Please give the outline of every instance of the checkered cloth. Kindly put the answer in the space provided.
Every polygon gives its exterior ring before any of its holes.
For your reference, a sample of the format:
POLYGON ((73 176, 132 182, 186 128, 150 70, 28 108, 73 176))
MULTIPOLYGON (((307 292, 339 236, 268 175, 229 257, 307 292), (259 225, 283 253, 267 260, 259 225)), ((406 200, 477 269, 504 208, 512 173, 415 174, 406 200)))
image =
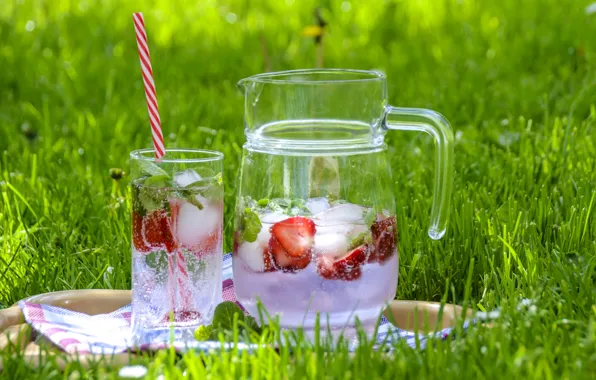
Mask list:
MULTIPOLYGON (((49 305, 28 303, 26 300, 19 303, 26 320, 38 334, 48 339, 68 353, 81 355, 88 354, 107 354, 124 352, 132 349, 131 334, 131 306, 129 305, 108 314, 94 315, 88 315, 49 305)), ((379 345, 384 341, 405 340, 409 346, 416 347, 416 334, 399 329, 392 325, 383 317, 378 330, 377 341, 379 345)), ((232 301, 238 302, 235 296, 232 275, 231 254, 226 254, 223 259, 223 300, 232 301)), ((205 350, 221 348, 221 342, 197 342, 183 345, 174 343, 175 348, 180 351, 191 349, 205 350)), ((434 337, 446 340, 451 334, 451 329, 445 329, 435 334, 418 336, 419 347, 425 347, 428 339, 434 337)), ((164 348, 163 344, 142 348, 150 350, 164 348)), ((252 345, 240 345, 239 349, 251 349, 252 345)))

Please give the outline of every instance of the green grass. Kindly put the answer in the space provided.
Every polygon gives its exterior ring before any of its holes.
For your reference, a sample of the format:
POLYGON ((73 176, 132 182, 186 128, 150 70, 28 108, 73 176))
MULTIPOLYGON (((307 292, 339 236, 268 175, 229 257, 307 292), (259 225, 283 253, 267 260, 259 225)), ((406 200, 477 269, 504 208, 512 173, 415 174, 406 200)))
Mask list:
MULTIPOLYGON (((438 342, 425 350, 411 349, 401 343, 390 356, 364 347, 351 358, 344 349, 325 356, 321 345, 293 352, 264 349, 252 354, 205 355, 203 362, 188 354, 178 364, 167 352, 153 359, 141 359, 155 374, 185 369, 213 377, 242 378, 253 371, 254 377, 371 378, 423 377, 438 378, 587 378, 596 375, 596 31, 596 14, 585 14, 586 1, 458 1, 452 0, 343 2, 338 0, 314 1, 143 1, 137 6, 114 1, 37 1, 6 2, 0 9, 0 303, 7 307, 25 296, 62 289, 99 288, 125 289, 130 287, 130 219, 126 177, 118 183, 109 177, 110 167, 128 169, 128 152, 151 144, 131 14, 141 9, 145 15, 167 147, 198 147, 220 150, 225 154, 225 249, 231 249, 232 210, 243 138, 242 97, 235 87, 236 80, 265 70, 261 38, 266 41, 272 70, 314 67, 316 60, 314 42, 299 33, 313 22, 313 8, 323 5, 330 30, 325 40, 325 66, 383 70, 387 73, 391 105, 434 108, 450 120, 456 132, 456 182, 449 228, 444 240, 433 242, 426 235, 433 179, 432 140, 422 136, 392 132, 386 136, 392 158, 400 238, 399 299, 444 300, 488 311, 500 307, 501 313, 491 329, 480 325, 452 342, 438 342), (532 298, 535 308, 517 308, 521 298, 532 298)), ((12 378, 61 376, 49 360, 37 374, 6 352, 1 355, 12 378)), ((92 376, 115 375, 113 368, 98 366, 92 376)), ((81 371, 75 364, 68 371, 81 371)))

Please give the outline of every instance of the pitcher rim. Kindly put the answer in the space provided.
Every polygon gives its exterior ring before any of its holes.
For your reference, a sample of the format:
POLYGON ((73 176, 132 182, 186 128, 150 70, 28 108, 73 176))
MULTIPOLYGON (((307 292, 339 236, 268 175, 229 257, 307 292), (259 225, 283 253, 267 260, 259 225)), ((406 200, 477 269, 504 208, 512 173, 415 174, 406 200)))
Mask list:
POLYGON ((311 84, 334 83, 345 83, 368 82, 383 81, 387 78, 383 72, 375 70, 345 69, 337 68, 329 69, 319 68, 317 69, 301 69, 270 72, 257 74, 240 80, 237 84, 240 88, 246 82, 251 82, 277 84, 311 84), (328 74, 332 75, 343 74, 347 76, 355 76, 352 78, 326 79, 315 79, 303 78, 299 79, 277 78, 280 77, 288 77, 301 74, 311 75, 316 74, 328 74))

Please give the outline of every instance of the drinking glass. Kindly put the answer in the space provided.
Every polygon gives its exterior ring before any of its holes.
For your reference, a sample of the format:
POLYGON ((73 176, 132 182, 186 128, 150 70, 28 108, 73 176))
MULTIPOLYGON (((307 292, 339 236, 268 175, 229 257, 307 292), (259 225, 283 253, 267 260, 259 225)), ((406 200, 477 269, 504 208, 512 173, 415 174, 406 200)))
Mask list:
POLYGON ((215 151, 188 149, 169 149, 164 158, 156 159, 152 149, 136 150, 131 153, 132 203, 132 317, 133 343, 138 346, 175 341, 189 342, 193 340, 193 332, 199 325, 212 323, 215 306, 222 301, 221 271, 222 259, 223 193, 222 172, 223 154, 215 151))

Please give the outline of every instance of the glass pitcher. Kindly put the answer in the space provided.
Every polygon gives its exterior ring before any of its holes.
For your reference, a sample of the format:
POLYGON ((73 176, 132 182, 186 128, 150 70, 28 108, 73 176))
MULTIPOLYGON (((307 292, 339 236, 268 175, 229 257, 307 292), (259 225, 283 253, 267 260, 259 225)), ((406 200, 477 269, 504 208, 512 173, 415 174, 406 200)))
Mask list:
POLYGON ((236 296, 249 313, 257 317, 259 300, 270 315, 279 315, 282 328, 303 327, 307 333, 315 328, 316 314, 320 313, 320 326, 333 333, 344 332, 358 319, 365 329, 373 330, 384 306, 395 297, 398 277, 397 229, 393 178, 383 136, 390 130, 425 131, 436 140, 436 171, 429 237, 439 240, 445 233, 452 189, 453 171, 453 134, 448 122, 439 114, 430 110, 388 106, 385 76, 381 72, 332 69, 314 69, 259 74, 242 80, 238 84, 245 96, 244 121, 247 140, 244 146, 236 209, 233 257, 233 271, 236 296))

